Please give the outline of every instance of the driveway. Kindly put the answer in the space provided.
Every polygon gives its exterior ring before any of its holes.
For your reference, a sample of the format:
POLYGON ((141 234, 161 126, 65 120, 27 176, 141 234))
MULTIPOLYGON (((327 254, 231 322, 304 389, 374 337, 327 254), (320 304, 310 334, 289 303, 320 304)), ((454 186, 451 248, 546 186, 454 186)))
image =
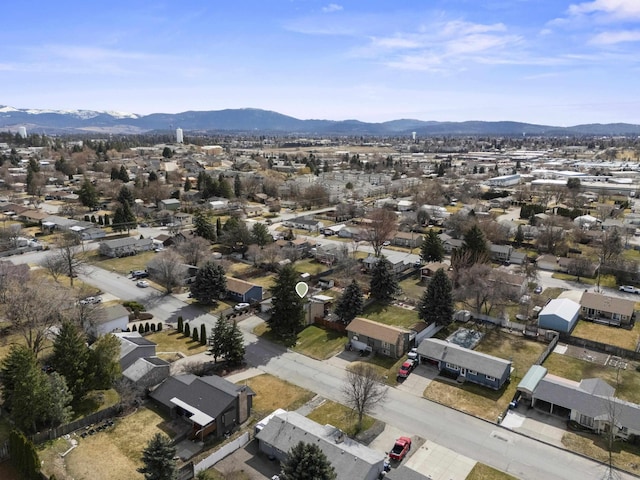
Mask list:
POLYGON ((404 391, 415 395, 422 396, 426 388, 428 387, 432 380, 438 376, 438 371, 433 367, 426 365, 418 365, 414 371, 409 376, 395 387, 399 390, 404 391))

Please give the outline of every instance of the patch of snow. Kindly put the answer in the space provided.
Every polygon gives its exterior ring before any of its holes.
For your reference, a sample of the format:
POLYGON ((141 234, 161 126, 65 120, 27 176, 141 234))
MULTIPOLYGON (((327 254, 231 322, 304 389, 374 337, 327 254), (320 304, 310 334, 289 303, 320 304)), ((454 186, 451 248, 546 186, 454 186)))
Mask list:
POLYGON ((15 112, 19 111, 19 110, 10 106, 0 106, 0 112, 2 113, 15 112))

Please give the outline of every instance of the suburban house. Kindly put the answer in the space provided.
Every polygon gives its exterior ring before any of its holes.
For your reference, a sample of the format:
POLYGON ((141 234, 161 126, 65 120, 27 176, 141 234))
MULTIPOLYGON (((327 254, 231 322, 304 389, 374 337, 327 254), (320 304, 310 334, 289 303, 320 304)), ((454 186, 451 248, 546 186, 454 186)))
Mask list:
POLYGON ((301 230, 314 231, 318 231, 324 228, 323 222, 314 219, 309 217, 298 217, 287 220, 283 224, 288 227, 301 230))
POLYGON ((97 311, 96 317, 92 325, 88 327, 91 334, 96 337, 110 333, 124 331, 127 329, 129 321, 129 311, 119 303, 114 305, 101 307, 97 311))
POLYGON ((505 245, 489 244, 489 253, 491 260, 497 263, 506 263, 510 262, 511 254, 513 250, 513 247, 509 245, 505 245))
POLYGON ((498 288, 508 296, 515 300, 518 299, 527 292, 528 281, 526 276, 510 272, 506 269, 500 267, 491 270, 487 279, 490 286, 495 289, 498 288))
POLYGON ((581 313, 584 319, 598 323, 616 326, 627 326, 632 325, 635 321, 635 301, 591 292, 584 292, 580 301, 581 313))
POLYGON ((113 258, 135 255, 139 253, 152 250, 154 247, 153 239, 149 238, 140 239, 135 237, 126 237, 117 239, 104 241, 99 244, 99 251, 101 255, 113 258))
POLYGON ((263 290, 262 286, 253 284, 237 278, 226 276, 228 297, 234 301, 246 303, 261 302, 263 298, 263 290))
POLYGON ((261 422, 261 427, 256 435, 259 450, 271 458, 275 457, 280 462, 284 462, 290 449, 300 442, 316 444, 330 461, 336 473, 336 479, 352 479, 377 480, 384 469, 385 455, 361 444, 350 438, 336 427, 329 425, 321 425, 295 412, 280 412, 261 422))
POLYGON ((410 248, 414 248, 419 247, 423 243, 424 239, 423 235, 418 233, 410 232, 397 232, 391 241, 392 245, 410 248))
POLYGON ((135 384, 142 387, 150 387, 159 384, 170 375, 170 364, 166 361, 161 359, 156 356, 156 344, 143 337, 137 332, 123 332, 114 334, 120 342, 120 364, 122 373, 125 378, 135 384))
MULTIPOLYGON (((399 256, 390 256, 386 258, 392 264, 392 270, 394 274, 398 274, 411 267, 409 263, 405 263, 404 259, 399 256)), ((371 271, 380 258, 373 255, 369 255, 369 256, 363 259, 362 262, 363 266, 366 271, 371 271)))
POLYGON ((179 209, 181 204, 180 200, 172 198, 167 198, 169 199, 165 199, 159 200, 157 206, 159 210, 164 210, 175 211, 179 209))
POLYGON ((572 300, 565 298, 551 299, 544 308, 540 312, 538 316, 538 324, 539 328, 558 331, 559 332, 568 333, 572 331, 579 317, 581 306, 572 300))
POLYGON ((450 266, 448 263, 440 262, 430 262, 421 267, 420 271, 420 275, 421 281, 429 282, 433 276, 439 269, 443 269, 450 276, 450 266))
POLYGON ((185 417, 192 422, 192 428, 188 438, 202 440, 209 435, 219 438, 247 420, 250 415, 254 393, 247 385, 237 385, 217 376, 207 376, 199 377, 189 374, 169 377, 150 393, 150 397, 168 412, 172 418, 179 416, 185 417))
POLYGON ((421 363, 427 363, 435 366, 441 371, 456 376, 458 381, 466 381, 488 387, 497 390, 501 388, 510 378, 512 362, 486 354, 465 348, 443 340, 431 338, 422 341, 416 349, 421 363))
MULTIPOLYGON (((615 436, 626 440, 632 436, 640 435, 640 405, 620 400, 614 396, 615 389, 602 380, 597 378, 583 379, 579 382, 570 380, 546 373, 545 367, 535 366, 537 370, 531 375, 525 389, 518 385, 518 390, 527 393, 527 400, 531 400, 531 405, 542 411, 567 418, 597 433, 608 432, 614 423, 615 436)), ((529 376, 529 371, 523 381, 529 376)))
POLYGON ((399 358, 409 350, 412 331, 403 328, 382 324, 365 318, 357 317, 351 321, 347 327, 347 335, 351 343, 357 350, 360 345, 364 345, 361 349, 365 348, 373 352, 393 358, 399 358))

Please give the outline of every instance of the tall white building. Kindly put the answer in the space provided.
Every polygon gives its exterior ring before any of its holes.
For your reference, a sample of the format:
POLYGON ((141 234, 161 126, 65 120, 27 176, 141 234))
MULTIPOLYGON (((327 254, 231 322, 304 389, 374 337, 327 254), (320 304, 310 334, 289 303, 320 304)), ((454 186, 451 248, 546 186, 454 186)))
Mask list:
POLYGON ((176 142, 182 144, 183 142, 183 131, 181 128, 177 128, 176 131, 176 142))
POLYGON ((27 132, 26 127, 22 126, 21 125, 18 129, 18 135, 23 138, 27 138, 27 132))

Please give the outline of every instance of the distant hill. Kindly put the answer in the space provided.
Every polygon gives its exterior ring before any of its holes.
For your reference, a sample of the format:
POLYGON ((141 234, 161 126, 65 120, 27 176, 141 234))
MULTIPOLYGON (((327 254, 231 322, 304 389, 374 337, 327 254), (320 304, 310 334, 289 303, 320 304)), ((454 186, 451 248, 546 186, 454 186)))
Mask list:
POLYGON ((364 135, 387 136, 409 135, 413 132, 422 137, 433 135, 490 135, 494 136, 551 135, 640 135, 640 125, 619 123, 611 124, 590 124, 567 127, 549 126, 507 121, 492 122, 476 121, 453 122, 424 121, 412 119, 402 119, 379 123, 370 123, 353 120, 336 121, 315 119, 303 120, 271 111, 249 108, 212 111, 188 111, 175 114, 157 113, 145 115, 85 110, 61 111, 26 109, 18 109, 7 106, 0 106, 0 129, 14 131, 22 125, 29 131, 52 133, 71 133, 94 132, 126 134, 141 133, 160 130, 165 131, 180 127, 185 131, 275 134, 324 135, 364 135))

